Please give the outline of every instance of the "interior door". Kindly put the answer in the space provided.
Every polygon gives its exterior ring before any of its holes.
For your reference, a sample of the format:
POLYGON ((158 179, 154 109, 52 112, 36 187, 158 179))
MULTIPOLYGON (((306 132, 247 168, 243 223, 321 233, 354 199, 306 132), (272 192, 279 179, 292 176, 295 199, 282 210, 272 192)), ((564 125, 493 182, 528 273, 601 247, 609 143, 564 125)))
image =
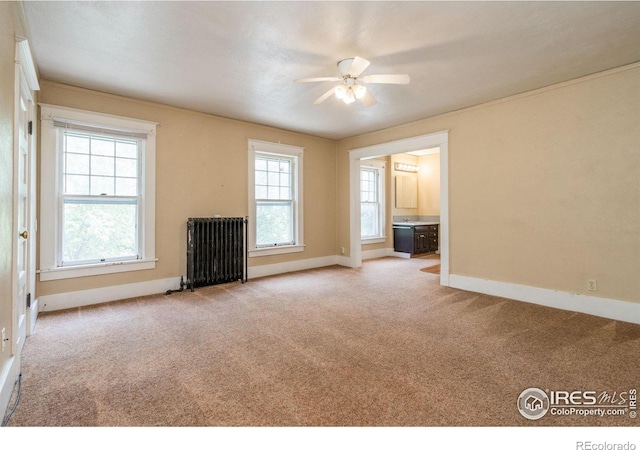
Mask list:
POLYGON ((18 94, 16 101, 16 143, 14 159, 14 239, 14 287, 13 291, 14 299, 14 316, 12 347, 12 352, 15 356, 20 354, 26 338, 27 297, 29 293, 29 267, 32 262, 30 255, 30 243, 34 239, 29 235, 31 210, 30 195, 30 125, 30 111, 33 107, 33 98, 21 66, 16 64, 16 81, 19 85, 16 90, 18 94))

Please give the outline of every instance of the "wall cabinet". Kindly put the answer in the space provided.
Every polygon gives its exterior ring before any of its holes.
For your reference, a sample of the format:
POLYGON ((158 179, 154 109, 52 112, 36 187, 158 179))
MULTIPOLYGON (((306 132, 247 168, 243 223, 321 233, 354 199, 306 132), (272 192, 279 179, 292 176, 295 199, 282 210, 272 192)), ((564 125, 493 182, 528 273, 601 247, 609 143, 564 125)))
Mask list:
POLYGON ((438 240, 439 224, 433 224, 431 225, 394 225, 394 251, 415 254, 428 253, 435 253, 438 249, 438 240))
POLYGON ((418 195, 417 175, 397 175, 395 179, 396 183, 395 199, 396 203, 396 208, 409 209, 414 209, 418 207, 418 195))

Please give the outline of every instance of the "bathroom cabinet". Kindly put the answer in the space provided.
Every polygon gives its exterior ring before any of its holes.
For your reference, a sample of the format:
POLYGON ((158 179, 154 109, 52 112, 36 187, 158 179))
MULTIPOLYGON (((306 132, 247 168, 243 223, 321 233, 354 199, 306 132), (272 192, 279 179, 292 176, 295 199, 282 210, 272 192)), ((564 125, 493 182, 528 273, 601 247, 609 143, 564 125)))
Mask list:
POLYGON ((434 253, 438 251, 438 242, 439 224, 413 224, 409 223, 405 224, 393 224, 394 236, 394 251, 413 254, 430 253, 434 253))

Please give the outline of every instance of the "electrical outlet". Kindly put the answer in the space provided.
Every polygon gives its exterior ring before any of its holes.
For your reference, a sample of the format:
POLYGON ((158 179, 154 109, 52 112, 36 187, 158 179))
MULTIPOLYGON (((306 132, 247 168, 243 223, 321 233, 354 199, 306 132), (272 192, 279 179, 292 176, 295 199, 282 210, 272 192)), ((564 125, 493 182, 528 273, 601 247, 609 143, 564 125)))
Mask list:
POLYGON ((6 329, 4 328, 2 328, 1 333, 2 344, 1 345, 1 352, 4 352, 6 347, 6 329))
POLYGON ((341 249, 341 254, 345 254, 345 247, 341 247, 341 248, 340 251, 341 249))
POLYGON ((595 279, 592 279, 587 281, 587 290, 592 291, 597 291, 597 283, 595 279))

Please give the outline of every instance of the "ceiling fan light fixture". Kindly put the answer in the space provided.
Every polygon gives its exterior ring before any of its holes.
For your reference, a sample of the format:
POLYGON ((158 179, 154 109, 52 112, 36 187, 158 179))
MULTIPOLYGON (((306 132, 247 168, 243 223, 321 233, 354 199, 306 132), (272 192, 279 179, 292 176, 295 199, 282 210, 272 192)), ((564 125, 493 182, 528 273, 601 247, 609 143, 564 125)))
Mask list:
POLYGON ((346 92, 346 94, 343 100, 345 104, 349 104, 355 102, 356 98, 356 97, 352 89, 350 87, 346 92))
POLYGON ((360 99, 359 100, 363 98, 366 92, 366 87, 362 85, 356 85, 351 89, 353 89, 356 99, 360 99))
POLYGON ((341 81, 339 85, 328 90, 324 94, 314 101, 314 104, 320 104, 333 95, 347 104, 360 100, 365 107, 369 107, 374 106, 377 102, 373 95, 362 83, 368 84, 372 83, 393 84, 408 84, 410 80, 408 74, 381 74, 361 76, 371 63, 365 59, 358 56, 342 60, 338 62, 338 69, 342 77, 319 77, 295 79, 294 81, 299 83, 308 82, 341 81))

